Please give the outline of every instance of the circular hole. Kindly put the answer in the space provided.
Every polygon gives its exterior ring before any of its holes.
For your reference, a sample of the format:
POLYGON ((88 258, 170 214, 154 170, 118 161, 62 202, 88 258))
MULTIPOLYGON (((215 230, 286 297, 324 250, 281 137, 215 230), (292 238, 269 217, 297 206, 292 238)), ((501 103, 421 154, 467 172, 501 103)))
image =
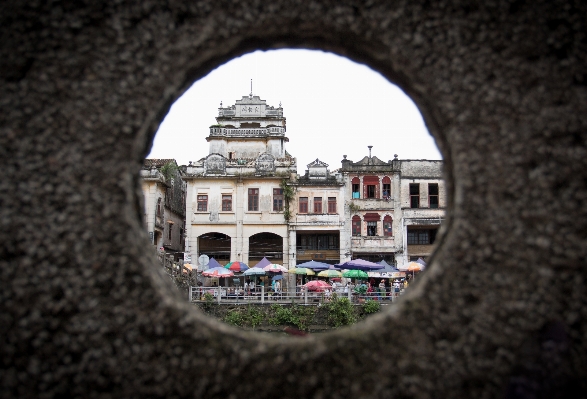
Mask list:
MULTIPOLYGON (((147 227, 154 245, 160 250, 160 259, 170 273, 180 273, 175 266, 185 259, 194 269, 184 277, 189 281, 191 298, 207 310, 216 302, 236 305, 222 312, 220 318, 228 323, 251 327, 259 317, 298 320, 310 317, 298 309, 298 314, 276 314, 276 308, 264 316, 238 305, 257 303, 329 304, 325 309, 334 307, 332 291, 360 307, 363 315, 397 300, 421 270, 431 254, 447 201, 442 172, 441 156, 416 106, 403 91, 369 68, 330 53, 305 50, 278 50, 250 53, 219 67, 197 82, 176 101, 161 125, 146 163, 146 169, 177 173, 158 194, 145 193, 147 227), (364 280, 341 277, 324 277, 336 287, 315 293, 300 288, 310 280, 321 277, 283 273, 283 280, 276 280, 270 271, 264 277, 238 273, 228 278, 205 278, 202 274, 210 262, 224 266, 230 262, 241 262, 250 268, 266 260, 289 269, 307 262, 342 264, 355 259, 388 264, 384 272, 373 270, 364 280), (272 107, 272 114, 241 113, 239 107, 250 104, 272 107), (184 227, 181 212, 173 212, 173 202, 186 199, 184 227), (273 138, 268 134, 272 126, 282 128, 273 138), (278 293, 273 288, 275 280, 280 282, 278 293), (186 183, 179 186, 180 174, 186 183), (291 214, 284 218, 284 208, 291 214)), ((351 318, 333 321, 322 315, 321 323, 340 326, 354 319, 348 312, 338 312, 351 318)), ((303 331, 309 326, 297 324, 303 331)))

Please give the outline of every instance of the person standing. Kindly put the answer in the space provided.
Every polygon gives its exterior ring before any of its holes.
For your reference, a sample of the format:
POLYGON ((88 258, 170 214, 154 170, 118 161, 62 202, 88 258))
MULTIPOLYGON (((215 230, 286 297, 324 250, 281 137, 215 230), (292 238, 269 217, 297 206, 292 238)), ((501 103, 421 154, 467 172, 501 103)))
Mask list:
POLYGON ((380 300, 382 300, 385 295, 386 292, 385 281, 384 279, 381 279, 381 281, 379 284, 380 300))

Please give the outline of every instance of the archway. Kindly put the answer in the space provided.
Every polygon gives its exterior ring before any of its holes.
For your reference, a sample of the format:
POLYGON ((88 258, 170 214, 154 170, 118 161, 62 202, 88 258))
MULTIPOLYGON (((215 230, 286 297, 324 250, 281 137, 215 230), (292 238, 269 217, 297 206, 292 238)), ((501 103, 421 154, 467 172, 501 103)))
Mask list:
POLYGON ((198 238, 198 256, 205 254, 210 258, 214 258, 223 265, 230 261, 231 251, 231 237, 225 234, 216 232, 210 232, 200 235, 198 238))
POLYGON ((264 256, 273 263, 283 264, 283 256, 284 252, 283 243, 283 238, 275 233, 265 232, 252 235, 249 239, 249 263, 252 267, 259 262, 264 256))

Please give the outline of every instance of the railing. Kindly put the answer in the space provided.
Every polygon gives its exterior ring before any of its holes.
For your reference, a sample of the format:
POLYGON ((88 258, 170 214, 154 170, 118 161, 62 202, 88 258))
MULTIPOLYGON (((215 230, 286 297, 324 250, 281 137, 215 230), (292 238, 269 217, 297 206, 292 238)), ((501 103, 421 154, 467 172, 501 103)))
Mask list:
POLYGON ((363 303, 368 300, 373 300, 382 301, 382 304, 390 303, 396 300, 403 293, 403 289, 388 288, 384 291, 376 290, 372 292, 359 293, 345 287, 338 288, 333 291, 327 290, 322 292, 308 291, 302 286, 298 286, 294 289, 290 290, 285 289, 275 293, 271 289, 267 290, 262 286, 252 290, 235 287, 196 287, 192 286, 189 290, 189 302, 206 302, 211 300, 216 303, 221 304, 268 304, 279 303, 313 305, 322 304, 331 300, 333 293, 340 297, 347 297, 352 303, 357 304, 363 303))

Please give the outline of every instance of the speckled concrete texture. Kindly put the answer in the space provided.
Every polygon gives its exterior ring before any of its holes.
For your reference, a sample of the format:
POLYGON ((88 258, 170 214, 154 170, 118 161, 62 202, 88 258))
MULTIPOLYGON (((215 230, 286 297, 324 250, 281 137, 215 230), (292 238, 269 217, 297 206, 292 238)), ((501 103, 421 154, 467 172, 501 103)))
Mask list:
POLYGON ((579 1, 354 1, 350 0, 180 1, 40 2, 4 2, 0 7, 0 264, 0 362, 0 397, 165 398, 570 398, 587 396, 587 202, 587 76, 586 3, 579 1), (417 103, 445 158, 450 201, 449 218, 430 268, 397 306, 363 324, 329 334, 299 339, 261 337, 215 323, 179 297, 154 264, 143 228, 137 175, 157 127, 174 100, 193 82, 227 60, 252 50, 288 47, 325 49, 367 64, 404 89, 417 103))

